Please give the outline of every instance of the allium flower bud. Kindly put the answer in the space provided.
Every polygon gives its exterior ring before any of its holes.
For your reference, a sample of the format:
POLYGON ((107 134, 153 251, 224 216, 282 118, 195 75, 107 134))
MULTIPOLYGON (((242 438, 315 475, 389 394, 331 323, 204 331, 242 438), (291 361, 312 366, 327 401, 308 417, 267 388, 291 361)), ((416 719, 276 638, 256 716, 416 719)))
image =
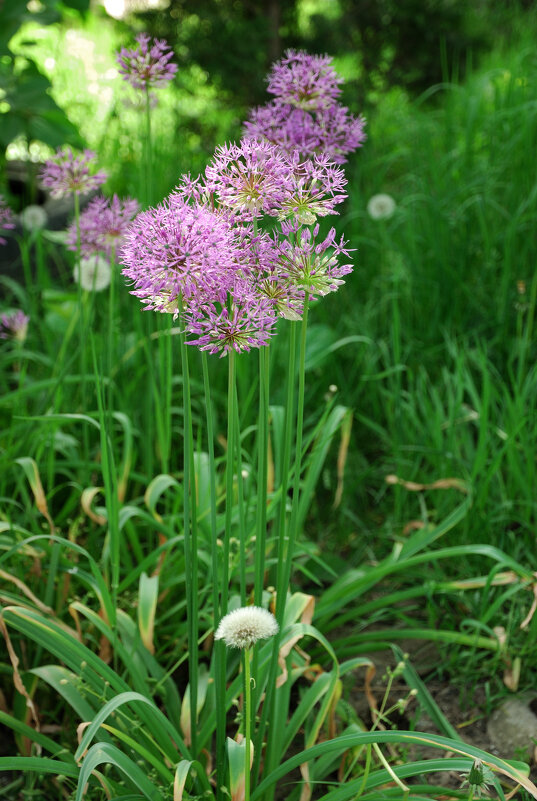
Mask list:
POLYGON ((259 640, 269 638, 277 633, 279 628, 275 617, 266 609, 255 606, 249 606, 234 610, 222 618, 215 634, 215 639, 224 641, 227 646, 242 649, 249 649, 259 640))

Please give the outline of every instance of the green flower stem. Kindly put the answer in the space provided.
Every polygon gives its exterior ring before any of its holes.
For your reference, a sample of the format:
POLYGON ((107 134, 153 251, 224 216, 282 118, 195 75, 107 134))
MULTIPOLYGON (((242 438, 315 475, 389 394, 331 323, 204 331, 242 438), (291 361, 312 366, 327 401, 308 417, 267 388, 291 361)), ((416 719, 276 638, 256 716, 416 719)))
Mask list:
POLYGON ((305 297, 301 328, 298 387, 298 400, 296 432, 292 504, 286 546, 286 552, 284 556, 282 585, 284 589, 280 612, 281 618, 277 618, 281 627, 283 623, 283 618, 285 606, 285 596, 290 583, 295 543, 298 535, 297 526, 300 497, 300 480, 301 476, 305 386, 305 365, 309 301, 307 296, 305 297))
POLYGON ((243 664, 244 686, 244 725, 245 747, 245 763, 244 782, 245 790, 244 801, 250 801, 250 786, 251 770, 250 766, 251 756, 251 721, 252 717, 251 700, 251 649, 246 648, 242 651, 244 660, 243 664))
MULTIPOLYGON (((80 340, 80 360, 81 402, 82 412, 86 414, 88 410, 87 397, 87 384, 86 339, 87 317, 86 310, 87 306, 85 294, 82 289, 81 282, 81 243, 80 220, 80 198, 78 192, 74 192, 74 213, 76 233, 76 253, 75 257, 79 272, 79 281, 77 282, 78 302, 80 313, 79 342, 80 340)), ((84 458, 86 465, 89 459, 89 432, 87 426, 84 426, 82 431, 84 458)))
POLYGON ((255 548, 255 570, 254 603, 259 607, 262 603, 262 598, 264 579, 266 540, 267 499, 268 457, 268 427, 269 405, 269 382, 270 346, 259 348, 259 408, 258 431, 258 460, 257 483, 256 531, 255 548))
MULTIPOLYGON (((290 323, 286 402, 283 437, 283 452, 280 473, 280 485, 279 516, 277 520, 278 552, 276 583, 277 594, 276 603, 276 616, 279 626, 279 631, 276 635, 269 668, 266 695, 256 736, 256 747, 254 753, 254 777, 259 774, 261 759, 261 745, 264 741, 267 720, 274 720, 275 686, 278 664, 278 656, 285 606, 286 586, 284 582, 284 564, 286 525, 286 502, 288 489, 294 416, 295 393, 296 349, 296 323, 290 323)), ((274 748, 273 737, 277 735, 271 728, 267 740, 267 750, 265 758, 265 772, 269 773, 274 748)))
POLYGON ((115 248, 112 248, 110 256, 111 279, 110 284, 108 302, 108 307, 107 360, 108 398, 108 410, 110 417, 112 412, 113 406, 112 374, 117 350, 116 345, 115 310, 117 275, 116 277, 115 248))
POLYGON ((184 457, 183 480, 184 514, 185 577, 189 654, 188 659, 189 667, 190 701, 191 745, 193 755, 196 756, 197 736, 198 654, 198 588, 197 584, 198 566, 197 523, 195 477, 194 465, 191 402, 190 382, 188 360, 188 349, 183 331, 180 335, 183 385, 184 457))
POLYGON ((145 197, 146 206, 151 205, 152 199, 152 164, 153 160, 152 153, 151 109, 150 106, 150 95, 148 86, 145 87, 145 122, 146 126, 145 137, 145 174, 146 178, 145 197))
MULTIPOLYGON (((214 425, 207 356, 206 352, 202 350, 201 355, 203 375, 206 415, 210 481, 210 519, 211 541, 212 578, 213 626, 215 632, 222 615, 220 609, 220 595, 218 578, 219 574, 219 560, 217 536, 216 472, 214 448, 214 425)), ((226 705, 225 646, 223 642, 217 640, 214 644, 214 664, 216 735, 216 791, 217 799, 221 800, 224 781, 226 726, 226 705)))
POLYGON ((240 433, 240 422, 238 408, 238 399, 236 382, 235 381, 234 392, 235 430, 235 452, 237 471, 238 518, 239 536, 239 581, 241 602, 241 606, 246 606, 246 538, 245 521, 244 498, 242 468, 241 440, 240 433))
POLYGON ((164 314, 159 322, 158 331, 158 366, 160 374, 160 381, 155 386, 155 398, 157 433, 162 473, 168 473, 170 469, 171 435, 172 370, 172 339, 171 335, 172 315, 164 314))
POLYGON ((236 374, 235 353, 230 350, 228 358, 228 410, 227 433, 226 474, 226 494, 225 527, 221 590, 221 616, 227 615, 229 594, 229 565, 230 543, 233 519, 234 473, 235 462, 234 458, 235 444, 235 426, 237 415, 235 408, 236 394, 235 390, 236 374))

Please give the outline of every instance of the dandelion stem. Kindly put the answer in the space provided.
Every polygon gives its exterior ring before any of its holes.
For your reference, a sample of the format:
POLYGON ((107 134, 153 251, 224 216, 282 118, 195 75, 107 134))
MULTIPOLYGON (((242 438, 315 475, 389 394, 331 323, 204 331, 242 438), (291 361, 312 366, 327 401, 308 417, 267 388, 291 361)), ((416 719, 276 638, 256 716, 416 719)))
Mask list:
POLYGON ((251 703, 251 649, 246 648, 243 650, 244 664, 244 725, 245 747, 245 759, 244 782, 245 791, 244 794, 244 801, 249 801, 250 797, 251 747, 251 720, 252 716, 251 703))

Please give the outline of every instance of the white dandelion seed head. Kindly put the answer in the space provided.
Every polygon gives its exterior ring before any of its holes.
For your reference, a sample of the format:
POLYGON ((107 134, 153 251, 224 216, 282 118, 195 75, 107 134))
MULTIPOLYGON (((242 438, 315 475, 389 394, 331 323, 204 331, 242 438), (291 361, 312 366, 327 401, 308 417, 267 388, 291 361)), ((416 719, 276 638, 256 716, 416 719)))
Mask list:
POLYGON ((390 195, 381 193, 371 197, 367 205, 367 211, 370 217, 375 220, 389 219, 393 214, 396 208, 396 204, 394 199, 390 195))
POLYGON ((266 609, 255 606, 247 606, 235 610, 224 616, 220 622, 215 635, 215 639, 224 641, 227 646, 242 649, 249 649, 259 640, 269 638, 277 633, 279 628, 275 617, 266 609))
POLYGON ((48 218, 47 214, 43 207, 38 205, 29 205, 23 209, 19 216, 23 228, 29 231, 33 231, 43 229, 46 225, 48 218))
POLYGON ((83 257, 75 266, 73 275, 75 282, 79 283, 83 290, 90 291, 101 291, 105 289, 109 286, 111 279, 111 272, 110 263, 102 257, 98 255, 92 255, 88 257, 83 257))

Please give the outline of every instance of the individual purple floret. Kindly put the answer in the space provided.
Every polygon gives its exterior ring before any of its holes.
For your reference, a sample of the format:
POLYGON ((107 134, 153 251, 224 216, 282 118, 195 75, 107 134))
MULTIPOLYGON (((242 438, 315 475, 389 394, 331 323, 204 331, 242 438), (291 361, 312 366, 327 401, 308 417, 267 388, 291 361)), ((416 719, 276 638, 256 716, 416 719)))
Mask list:
MULTIPOLYGON (((4 198, 0 194, 0 230, 2 229, 7 230, 15 228, 15 219, 13 213, 11 209, 5 202, 4 198)), ((7 244, 7 240, 0 236, 0 245, 4 245, 7 244)))
POLYGON ((206 191, 214 194, 220 204, 236 213, 238 218, 244 221, 252 220, 266 214, 277 216, 282 205, 293 188, 291 167, 281 150, 265 141, 257 141, 253 139, 242 139, 238 145, 234 143, 218 147, 212 160, 205 170, 206 180, 206 191))
POLYGON ((28 325, 30 318, 19 309, 5 314, 0 317, 0 338, 5 339, 13 339, 22 344, 26 339, 28 325))
POLYGON ((160 205, 140 213, 127 231, 120 251, 124 275, 134 283, 133 294, 142 300, 146 308, 178 315, 184 303, 200 303, 232 285, 241 257, 234 232, 225 217, 217 214, 208 207, 197 205, 190 206, 179 193, 173 193, 160 205))
POLYGON ((275 63, 267 78, 268 84, 267 91, 277 97, 280 103, 288 104, 307 111, 316 111, 322 108, 330 108, 336 101, 341 92, 339 85, 344 80, 334 71, 331 57, 311 55, 304 51, 296 51, 289 48, 281 60, 275 63))
MULTIPOLYGON (((110 260, 112 256, 112 252, 116 252, 130 223, 140 209, 138 201, 130 198, 120 199, 115 195, 110 199, 101 196, 93 199, 80 216, 80 250, 83 256, 88 256, 98 252, 104 252, 110 260)), ((77 251, 77 226, 73 222, 67 232, 67 246, 69 250, 77 251)))
POLYGON ((338 84, 343 82, 331 65, 331 59, 327 56, 313 56, 304 52, 288 51, 285 58, 275 64, 269 76, 269 91, 277 97, 264 106, 253 109, 245 126, 245 134, 248 138, 265 139, 290 154, 297 149, 301 156, 326 155, 338 164, 345 163, 347 155, 365 142, 365 118, 352 116, 346 107, 336 102, 340 91, 338 84))
POLYGON ((104 184, 108 175, 102 170, 94 174, 89 173, 97 156, 91 150, 86 150, 79 156, 75 156, 69 148, 60 148, 54 157, 46 162, 40 176, 43 186, 50 189, 51 197, 58 198, 74 193, 85 193, 93 190, 104 184))
POLYGON ((172 80, 178 69, 177 65, 170 62, 174 54, 166 41, 154 39, 151 45, 149 35, 142 33, 135 38, 139 45, 131 49, 122 48, 118 54, 116 59, 120 67, 119 71, 123 78, 136 89, 147 90, 164 86, 168 81, 172 80))
POLYGON ((191 304, 185 310, 186 327, 189 333, 196 337, 188 343, 212 354, 219 353, 222 358, 232 351, 239 353, 267 345, 270 337, 275 333, 274 329, 277 319, 273 305, 270 299, 258 293, 253 282, 237 276, 231 288, 227 291, 222 291, 215 300, 196 306, 191 304))
POLYGON ((298 224, 282 224, 282 232, 287 235, 292 234, 293 238, 279 241, 279 267, 291 283, 308 293, 310 299, 336 291, 344 282, 341 277, 353 271, 351 263, 338 264, 338 255, 349 257, 349 251, 343 238, 337 244, 335 228, 331 228, 325 239, 319 243, 315 242, 320 227, 298 229, 298 224))

